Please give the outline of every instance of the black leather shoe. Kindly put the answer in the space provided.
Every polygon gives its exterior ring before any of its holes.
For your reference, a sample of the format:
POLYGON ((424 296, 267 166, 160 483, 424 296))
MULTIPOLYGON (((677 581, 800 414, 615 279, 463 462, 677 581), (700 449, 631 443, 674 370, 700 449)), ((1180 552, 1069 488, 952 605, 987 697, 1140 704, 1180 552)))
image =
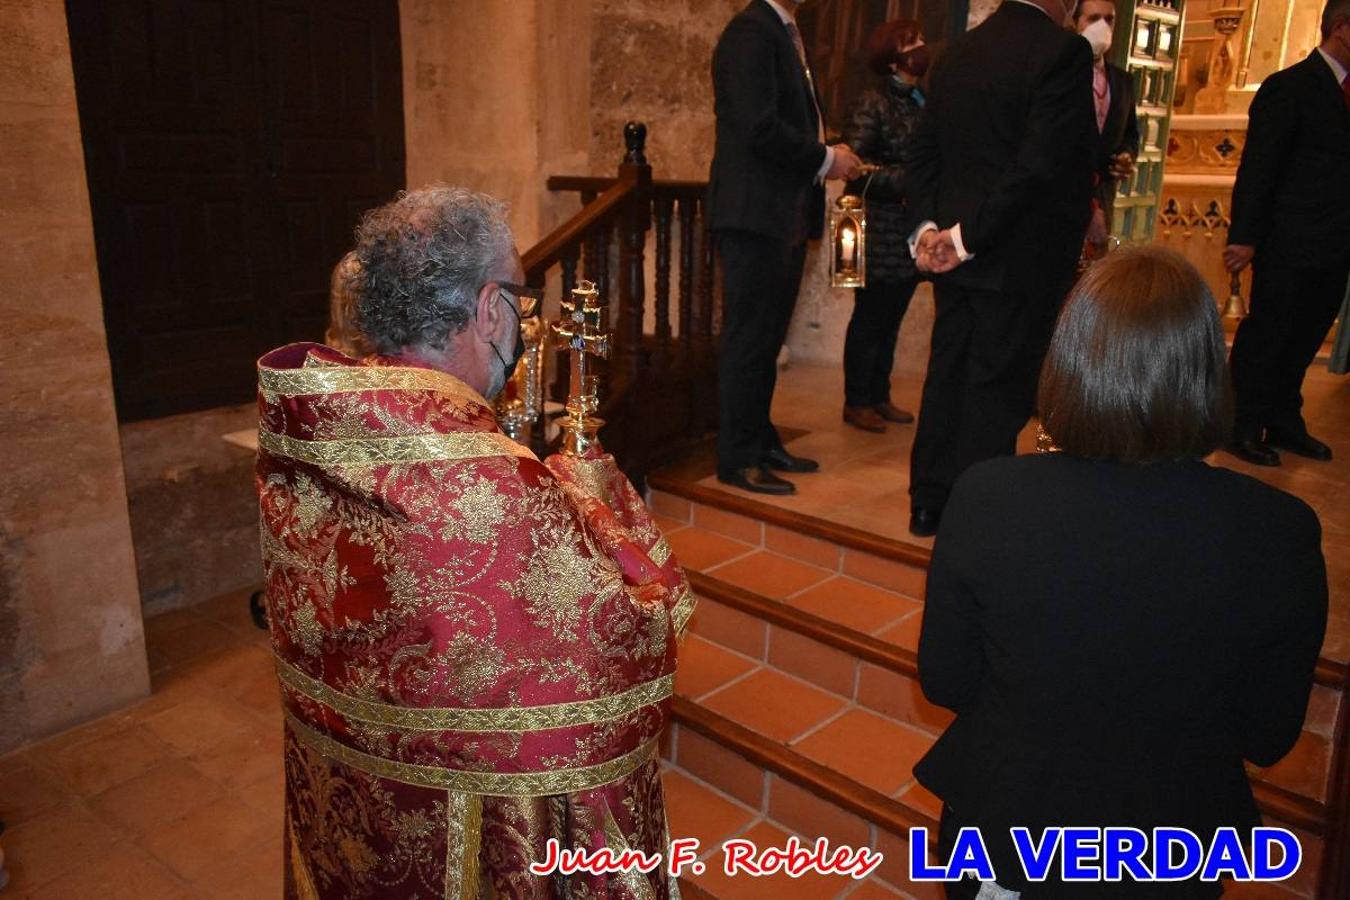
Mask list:
POLYGON ((718 481, 752 492, 775 495, 791 495, 796 493, 795 486, 789 481, 778 477, 764 467, 752 467, 736 470, 728 475, 718 474, 718 481))
POLYGON ((1236 439, 1229 443, 1224 449, 1231 454, 1246 462, 1256 465, 1272 467, 1280 465, 1279 455, 1265 443, 1257 439, 1251 437, 1236 439))
POLYGON ((1268 428, 1266 442, 1270 445, 1307 458, 1320 461, 1330 461, 1332 457, 1332 452, 1330 447, 1306 433, 1292 434, 1268 428))
POLYGON ((911 512, 911 517, 909 527, 911 534, 921 537, 934 536, 937 532, 940 524, 941 510, 937 508, 921 507, 914 507, 911 512))
POLYGON ((807 473, 816 471, 820 468, 817 461, 792 455, 782 447, 778 447, 766 451, 761 462, 761 468, 793 473, 807 473))

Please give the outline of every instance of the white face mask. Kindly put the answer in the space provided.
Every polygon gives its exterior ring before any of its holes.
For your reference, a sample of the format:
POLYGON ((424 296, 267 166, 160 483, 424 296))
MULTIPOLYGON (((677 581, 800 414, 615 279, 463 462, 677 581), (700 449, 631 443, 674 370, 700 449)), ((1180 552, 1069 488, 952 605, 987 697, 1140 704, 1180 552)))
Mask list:
POLYGON ((1110 47, 1112 40, 1112 28, 1105 20, 1099 19, 1086 26, 1081 33, 1091 46, 1095 59, 1101 59, 1110 47))

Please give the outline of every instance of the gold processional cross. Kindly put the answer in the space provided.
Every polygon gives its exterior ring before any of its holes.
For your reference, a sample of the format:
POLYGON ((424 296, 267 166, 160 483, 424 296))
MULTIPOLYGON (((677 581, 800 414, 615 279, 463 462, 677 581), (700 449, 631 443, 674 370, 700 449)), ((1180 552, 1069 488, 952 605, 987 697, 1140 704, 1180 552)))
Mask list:
POLYGON ((590 372, 592 356, 607 359, 610 352, 609 334, 605 330, 605 308, 599 303, 599 293, 594 283, 582 280, 571 292, 571 297, 562 299, 560 320, 552 324, 556 347, 570 349, 569 393, 565 416, 560 423, 563 433, 562 451, 565 455, 583 457, 598 441, 598 431, 604 422, 593 415, 598 408, 598 376, 590 372))

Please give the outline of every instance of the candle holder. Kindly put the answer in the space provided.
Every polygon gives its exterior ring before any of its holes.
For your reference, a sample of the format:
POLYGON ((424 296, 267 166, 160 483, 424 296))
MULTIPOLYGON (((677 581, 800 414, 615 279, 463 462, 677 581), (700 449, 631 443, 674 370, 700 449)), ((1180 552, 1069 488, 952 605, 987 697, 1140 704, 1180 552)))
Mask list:
POLYGON ((569 390, 566 415, 560 423, 563 432, 562 453, 568 456, 583 457, 598 444, 598 432, 605 422, 593 415, 598 409, 598 377, 591 373, 591 357, 608 358, 610 350, 609 336, 605 329, 605 308, 599 303, 599 293, 594 283, 582 280, 571 292, 572 297, 562 299, 560 319, 551 326, 555 336, 555 346, 570 350, 569 390))
POLYGON ((544 326, 538 315, 538 307, 542 297, 522 294, 519 301, 522 307, 519 326, 525 350, 512 376, 495 402, 499 425, 504 433, 513 440, 527 447, 531 445, 536 427, 543 408, 543 388, 545 337, 544 326))
POLYGON ((865 257, 866 220, 865 203, 861 197, 849 193, 837 198, 831 209, 830 220, 831 252, 830 263, 831 286, 838 288, 860 288, 866 286, 865 257))

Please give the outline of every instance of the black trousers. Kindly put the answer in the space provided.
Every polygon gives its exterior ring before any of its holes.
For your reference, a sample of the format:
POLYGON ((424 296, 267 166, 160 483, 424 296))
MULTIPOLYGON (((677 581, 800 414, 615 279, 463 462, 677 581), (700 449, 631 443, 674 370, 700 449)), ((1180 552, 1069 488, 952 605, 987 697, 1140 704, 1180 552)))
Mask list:
POLYGON ((1034 411, 1038 376, 1064 291, 987 291, 939 281, 935 286, 936 312, 929 360, 911 458, 910 500, 915 507, 942 508, 959 474, 981 460, 1015 453, 1016 437, 1034 411))
POLYGON ((876 282, 854 290, 854 309, 847 329, 844 350, 845 402, 848 406, 875 406, 890 401, 890 379, 900 326, 917 286, 915 278, 896 282, 876 282))
POLYGON ((717 233, 717 244, 723 267, 723 316, 719 365, 719 400, 718 473, 726 476, 735 470, 759 465, 765 452, 783 444, 770 419, 770 408, 777 375, 776 359, 784 341, 795 306, 805 259, 806 241, 793 244, 750 232, 730 230, 717 233))
POLYGON ((1303 379, 1334 320, 1345 293, 1350 267, 1347 263, 1318 268, 1293 268, 1259 260, 1254 261, 1250 312, 1237 329, 1230 358, 1230 365, 1235 398, 1235 434, 1240 438, 1260 438, 1266 427, 1294 435, 1305 433, 1306 427, 1301 415, 1303 379))

